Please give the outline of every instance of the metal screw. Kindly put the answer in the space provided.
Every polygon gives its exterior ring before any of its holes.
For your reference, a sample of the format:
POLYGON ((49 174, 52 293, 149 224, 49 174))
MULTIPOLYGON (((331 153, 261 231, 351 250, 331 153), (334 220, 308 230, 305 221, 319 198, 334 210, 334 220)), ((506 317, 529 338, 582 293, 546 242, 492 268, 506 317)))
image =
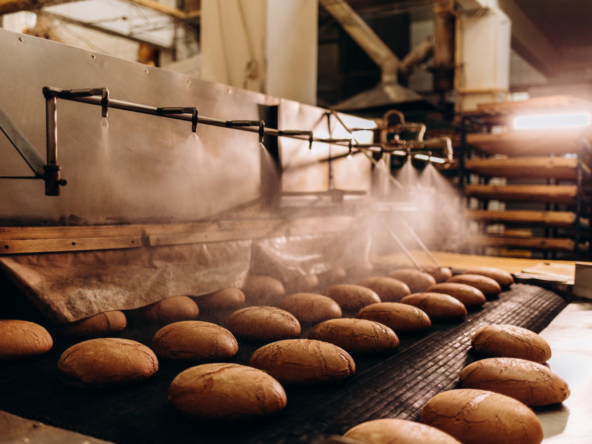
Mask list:
POLYGON ((19 37, 19 41, 22 42, 24 42, 24 38, 23 37, 19 37))
POLYGON ((96 55, 92 54, 91 57, 91 58, 96 59, 96 55))
POLYGON ((144 72, 147 74, 149 73, 149 72, 146 68, 144 72))
POLYGON ((187 83, 190 84, 191 82, 191 80, 188 80, 187 83))

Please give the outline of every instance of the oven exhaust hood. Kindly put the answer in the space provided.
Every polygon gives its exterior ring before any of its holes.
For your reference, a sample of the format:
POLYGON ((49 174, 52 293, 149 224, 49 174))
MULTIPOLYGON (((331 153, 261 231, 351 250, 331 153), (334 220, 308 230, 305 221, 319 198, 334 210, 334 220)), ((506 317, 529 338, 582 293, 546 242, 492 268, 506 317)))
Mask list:
POLYGON ((381 69, 381 82, 373 88, 358 94, 337 104, 333 108, 339 111, 357 111, 373 109, 381 109, 389 107, 408 108, 417 106, 433 108, 433 105, 422 96, 398 83, 399 72, 405 74, 411 72, 414 67, 428 59, 432 55, 434 47, 433 40, 430 38, 420 44, 415 48, 401 61, 356 12, 343 0, 320 0, 320 4, 343 28, 381 69))

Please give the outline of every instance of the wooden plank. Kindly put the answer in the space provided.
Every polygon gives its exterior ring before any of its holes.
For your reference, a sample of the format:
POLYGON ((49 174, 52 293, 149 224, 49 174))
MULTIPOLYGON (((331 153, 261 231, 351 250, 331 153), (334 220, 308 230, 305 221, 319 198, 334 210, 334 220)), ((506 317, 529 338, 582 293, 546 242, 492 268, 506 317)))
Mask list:
POLYGON ((486 177, 513 177, 536 178, 554 178, 566 180, 576 180, 578 158, 550 157, 526 157, 524 158, 501 158, 479 159, 467 159, 465 164, 466 169, 486 177))
POLYGON ((34 10, 42 8, 40 7, 48 6, 77 1, 78 0, 0 0, 0 16, 21 11, 34 10))
POLYGON ((60 444, 109 444, 108 442, 74 432, 53 427, 39 422, 26 419, 1 411, 0 412, 0 435, 3 443, 60 444))
POLYGON ((140 248, 143 243, 147 246, 170 245, 231 240, 241 240, 275 236, 313 234, 341 231, 348 228, 355 218, 348 216, 322 216, 291 219, 270 218, 222 220, 215 222, 176 224, 87 226, 49 227, 0 227, 0 255, 7 254, 35 253, 65 251, 100 250, 118 248, 140 248))
POLYGON ((592 107, 592 103, 569 95, 556 95, 552 96, 538 97, 522 101, 482 103, 477 105, 478 111, 486 113, 499 114, 519 114, 523 115, 529 113, 559 113, 567 111, 587 110, 588 112, 592 107))
POLYGON ((138 236, 134 237, 127 237, 111 237, 89 238, 46 239, 12 240, 0 241, 0 254, 6 255, 30 253, 62 252, 63 251, 79 251, 100 250, 117 249, 142 248, 142 238, 138 236))
POLYGON ((521 156, 548 154, 576 154, 579 150, 579 139, 585 134, 587 130, 562 129, 558 130, 518 131, 502 134, 480 133, 467 134, 467 142, 480 151, 489 155, 502 154, 521 156))
POLYGON ((506 201, 523 201, 534 202, 555 203, 576 204, 577 186, 573 185, 507 185, 503 186, 493 185, 467 185, 465 188, 466 195, 484 199, 506 201))
MULTIPOLYGON (((468 218, 477 221, 483 221, 503 223, 510 225, 543 225, 555 227, 564 227, 562 228, 572 227, 575 222, 576 213, 564 211, 551 211, 547 212, 543 211, 514 210, 508 211, 468 210, 466 214, 468 218)), ((584 220, 582 225, 587 226, 589 220, 584 220)))
MULTIPOLYGON (((525 238, 496 236, 470 235, 465 238, 467 242, 474 246, 493 247, 504 247, 543 250, 573 251, 575 244, 573 240, 564 238, 551 238, 535 237, 525 238)), ((581 249, 585 248, 582 244, 581 249)))

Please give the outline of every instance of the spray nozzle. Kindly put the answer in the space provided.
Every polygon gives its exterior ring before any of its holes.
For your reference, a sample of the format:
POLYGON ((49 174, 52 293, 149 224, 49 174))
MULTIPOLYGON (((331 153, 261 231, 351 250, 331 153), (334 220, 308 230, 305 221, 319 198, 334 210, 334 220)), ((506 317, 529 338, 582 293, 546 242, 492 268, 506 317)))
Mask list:
POLYGON ((259 132, 258 130, 259 136, 259 141, 262 145, 263 144, 265 135, 265 122, 262 120, 260 120, 259 123, 259 132))
POLYGON ((353 138, 351 138, 350 140, 349 138, 348 149, 348 154, 347 158, 350 159, 352 157, 353 145, 353 138))
POLYGON ((195 134, 197 127, 199 110, 195 107, 161 107, 157 109, 157 115, 183 114, 191 114, 192 130, 195 134))

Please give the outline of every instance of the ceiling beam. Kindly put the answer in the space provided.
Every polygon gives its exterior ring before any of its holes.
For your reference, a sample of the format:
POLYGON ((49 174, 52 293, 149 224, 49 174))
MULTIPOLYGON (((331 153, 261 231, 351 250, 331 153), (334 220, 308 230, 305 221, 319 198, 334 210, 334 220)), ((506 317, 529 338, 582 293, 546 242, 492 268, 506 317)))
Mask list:
POLYGON ((546 75, 553 75, 557 73, 557 69, 560 65, 561 58, 559 53, 546 37, 520 8, 514 0, 498 0, 500 9, 512 20, 512 48, 521 56, 534 67, 542 73, 546 75))
POLYGON ((126 0, 130 3, 134 4, 168 15, 176 19, 185 21, 190 20, 196 19, 200 17, 200 11, 185 12, 177 8, 170 7, 153 0, 126 0))
POLYGON ((8 14, 23 11, 28 11, 33 10, 40 9, 45 6, 49 6, 59 4, 72 2, 78 0, 0 0, 0 15, 8 14))
POLYGON ((103 33, 109 35, 133 41, 141 44, 145 44, 157 49, 166 50, 170 50, 171 48, 146 40, 136 36, 122 33, 115 31, 89 23, 84 22, 68 17, 42 10, 35 11, 35 13, 46 18, 56 20, 75 25, 103 33))

